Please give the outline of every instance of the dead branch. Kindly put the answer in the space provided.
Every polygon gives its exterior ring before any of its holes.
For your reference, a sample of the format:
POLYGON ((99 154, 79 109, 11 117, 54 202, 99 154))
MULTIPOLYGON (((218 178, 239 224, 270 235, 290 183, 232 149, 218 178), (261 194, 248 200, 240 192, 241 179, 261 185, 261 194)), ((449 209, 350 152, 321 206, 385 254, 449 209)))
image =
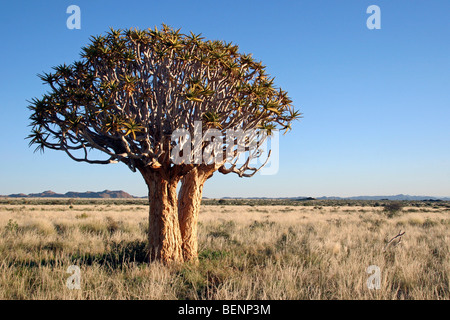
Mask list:
POLYGON ((387 247, 392 243, 393 243, 394 240, 398 238, 399 240, 393 245, 396 246, 400 243, 402 238, 401 238, 405 233, 405 231, 400 230, 399 233, 388 241, 383 250, 384 251, 386 251, 387 247))

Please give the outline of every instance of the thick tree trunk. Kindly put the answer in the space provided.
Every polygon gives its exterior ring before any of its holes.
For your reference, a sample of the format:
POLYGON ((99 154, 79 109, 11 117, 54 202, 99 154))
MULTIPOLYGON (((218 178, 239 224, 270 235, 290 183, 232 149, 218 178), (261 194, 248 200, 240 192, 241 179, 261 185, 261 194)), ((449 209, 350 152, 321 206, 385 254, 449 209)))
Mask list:
POLYGON ((178 178, 169 178, 158 172, 142 169, 141 172, 148 186, 149 192, 148 194, 150 206, 149 215, 149 232, 148 236, 150 255, 150 261, 158 260, 166 264, 183 262, 182 245, 182 240, 178 218, 177 201, 177 190, 178 178))
POLYGON ((182 248, 184 261, 195 260, 198 258, 198 231, 197 227, 204 183, 212 176, 214 169, 202 166, 192 169, 187 175, 183 177, 178 199, 178 210, 179 222, 182 239, 182 248))

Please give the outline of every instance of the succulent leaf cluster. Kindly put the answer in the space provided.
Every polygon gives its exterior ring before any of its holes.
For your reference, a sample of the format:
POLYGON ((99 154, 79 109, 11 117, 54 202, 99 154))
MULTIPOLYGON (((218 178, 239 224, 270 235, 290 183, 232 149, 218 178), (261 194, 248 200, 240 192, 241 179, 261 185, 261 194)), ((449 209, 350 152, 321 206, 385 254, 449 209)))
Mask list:
POLYGON ((40 74, 40 78, 51 90, 39 98, 34 98, 30 103, 32 132, 29 136, 30 145, 36 145, 38 150, 50 149, 63 150, 74 160, 95 163, 125 162, 133 171, 140 166, 171 166, 168 154, 170 147, 170 135, 174 130, 182 128, 194 133, 194 121, 202 121, 204 130, 211 128, 222 130, 231 129, 265 129, 269 132, 276 129, 289 130, 292 122, 300 117, 300 113, 295 110, 287 93, 274 85, 274 80, 265 71, 265 67, 250 55, 240 53, 237 45, 221 41, 205 40, 201 34, 184 34, 164 24, 160 30, 156 28, 120 30, 111 29, 104 35, 92 37, 89 44, 82 48, 81 60, 68 65, 63 64, 53 68, 53 72, 40 74), (97 149, 108 155, 106 159, 90 159, 90 149, 97 149))

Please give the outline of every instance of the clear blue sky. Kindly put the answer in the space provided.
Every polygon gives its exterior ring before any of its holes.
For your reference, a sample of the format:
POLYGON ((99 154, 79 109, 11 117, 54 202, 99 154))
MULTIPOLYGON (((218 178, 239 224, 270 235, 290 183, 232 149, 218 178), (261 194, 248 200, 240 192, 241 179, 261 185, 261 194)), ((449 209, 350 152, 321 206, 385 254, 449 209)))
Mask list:
POLYGON ((151 27, 165 23, 188 32, 202 33, 206 38, 230 41, 239 45, 242 52, 251 53, 265 64, 269 73, 276 77, 276 84, 286 90, 304 116, 280 142, 280 171, 274 176, 256 176, 250 179, 216 173, 205 185, 204 197, 236 196, 339 196, 408 194, 415 195, 450 196, 450 0, 387 0, 227 1, 80 1, 18 1, 2 1, 0 13, 1 36, 0 64, 1 68, 0 141, 0 194, 39 192, 50 189, 56 192, 78 191, 123 190, 142 197, 147 192, 144 180, 121 164, 102 166, 74 162, 61 152, 49 150, 42 154, 33 152, 24 138, 29 134, 27 100, 42 95, 47 89, 36 75, 62 63, 71 63, 79 58, 80 48, 88 43, 89 36, 104 33, 108 28, 151 27), (81 8, 81 30, 70 30, 66 27, 67 7, 73 3, 81 8), (367 7, 374 4, 381 8, 381 30, 371 30, 366 27, 367 7))

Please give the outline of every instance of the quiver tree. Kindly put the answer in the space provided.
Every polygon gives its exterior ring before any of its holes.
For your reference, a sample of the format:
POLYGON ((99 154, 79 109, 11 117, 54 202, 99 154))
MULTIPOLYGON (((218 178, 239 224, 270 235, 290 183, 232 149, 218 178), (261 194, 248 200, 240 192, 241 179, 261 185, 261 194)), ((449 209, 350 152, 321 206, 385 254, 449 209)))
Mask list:
POLYGON ((261 144, 273 130, 289 130, 292 121, 299 117, 285 91, 275 88, 273 79, 265 73, 265 67, 248 55, 239 53, 236 45, 219 41, 207 41, 191 32, 188 36, 163 24, 163 29, 136 30, 111 30, 104 35, 91 38, 91 43, 82 49, 81 60, 69 65, 56 66, 53 73, 38 75, 50 88, 49 92, 30 102, 32 132, 28 137, 37 150, 51 149, 64 151, 72 160, 95 164, 124 163, 134 172, 139 171, 147 184, 150 208, 149 217, 149 247, 151 259, 166 262, 183 262, 197 257, 197 220, 204 182, 216 171, 226 174, 233 172, 242 177, 251 177, 263 166, 253 166, 251 159, 270 156, 270 152, 261 152, 261 144), (95 154, 92 149, 100 150, 105 157, 92 158, 95 154), (227 131, 235 132, 231 137, 225 138, 227 131), (177 185, 181 180, 181 187, 177 196, 177 185))

